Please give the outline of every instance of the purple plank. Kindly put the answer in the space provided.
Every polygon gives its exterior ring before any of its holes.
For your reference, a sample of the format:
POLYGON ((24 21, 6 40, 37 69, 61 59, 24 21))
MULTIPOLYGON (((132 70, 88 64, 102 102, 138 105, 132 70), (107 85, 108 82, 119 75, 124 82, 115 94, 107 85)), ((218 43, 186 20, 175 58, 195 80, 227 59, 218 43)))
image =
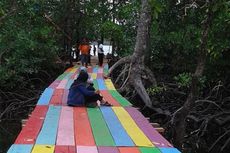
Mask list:
POLYGON ((98 147, 98 153, 119 153, 118 148, 116 147, 98 147))
POLYGON ((156 131, 144 116, 136 109, 132 107, 125 107, 126 110, 130 115, 136 123, 141 129, 145 134, 152 142, 155 146, 160 147, 173 147, 167 140, 156 131))

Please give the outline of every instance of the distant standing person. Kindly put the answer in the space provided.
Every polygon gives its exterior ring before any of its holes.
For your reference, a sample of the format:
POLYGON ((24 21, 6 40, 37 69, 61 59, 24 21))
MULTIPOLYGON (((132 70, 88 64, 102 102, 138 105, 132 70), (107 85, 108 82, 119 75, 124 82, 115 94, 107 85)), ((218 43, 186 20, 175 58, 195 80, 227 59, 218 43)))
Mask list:
POLYGON ((79 49, 81 53, 81 62, 82 66, 83 66, 87 67, 88 65, 88 54, 90 47, 88 43, 88 41, 87 43, 84 39, 83 42, 80 44, 79 49))
POLYGON ((93 46, 93 51, 95 57, 96 55, 96 48, 94 44, 93 46))
POLYGON ((103 46, 102 42, 99 42, 98 45, 98 56, 99 66, 102 66, 103 64, 104 53, 103 46))

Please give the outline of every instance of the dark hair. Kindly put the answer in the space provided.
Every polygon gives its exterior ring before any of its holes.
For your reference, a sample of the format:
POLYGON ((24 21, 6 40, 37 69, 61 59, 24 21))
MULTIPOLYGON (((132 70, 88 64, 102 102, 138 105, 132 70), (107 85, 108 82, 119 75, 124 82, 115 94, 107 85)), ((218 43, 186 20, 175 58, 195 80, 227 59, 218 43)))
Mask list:
POLYGON ((83 70, 81 70, 78 76, 77 81, 83 82, 87 82, 88 78, 89 77, 87 72, 83 70))

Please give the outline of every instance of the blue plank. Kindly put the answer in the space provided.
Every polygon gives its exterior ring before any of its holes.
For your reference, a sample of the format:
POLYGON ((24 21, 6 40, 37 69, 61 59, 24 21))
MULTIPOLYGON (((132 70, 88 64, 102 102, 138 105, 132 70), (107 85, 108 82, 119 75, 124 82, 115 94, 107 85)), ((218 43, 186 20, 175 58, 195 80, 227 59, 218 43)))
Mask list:
POLYGON ((21 144, 13 144, 10 148, 7 153, 31 153, 31 151, 33 147, 33 145, 21 144))
POLYGON ((67 89, 71 88, 70 87, 74 81, 75 80, 69 79, 65 88, 67 89))
POLYGON ((159 148, 161 152, 162 153, 182 153, 180 151, 175 148, 159 148))
POLYGON ((99 90, 106 90, 106 87, 103 79, 97 79, 98 85, 99 90))
POLYGON ((50 88, 46 88, 44 92, 42 94, 38 101, 37 105, 48 105, 51 98, 53 94, 54 90, 55 89, 50 88))
POLYGON ((45 120, 43 124, 43 126, 40 132, 36 141, 36 144, 47 145, 55 145, 57 132, 58 128, 59 119, 61 108, 61 106, 49 106, 49 109, 46 116, 45 120))
POLYGON ((113 138, 116 145, 117 146, 135 146, 128 134, 127 134, 125 130, 121 124, 119 120, 113 111, 110 107, 102 107, 100 108, 107 125, 109 128, 111 134, 113 138))
POLYGON ((97 73, 98 71, 98 67, 94 67, 93 69, 93 73, 97 73))

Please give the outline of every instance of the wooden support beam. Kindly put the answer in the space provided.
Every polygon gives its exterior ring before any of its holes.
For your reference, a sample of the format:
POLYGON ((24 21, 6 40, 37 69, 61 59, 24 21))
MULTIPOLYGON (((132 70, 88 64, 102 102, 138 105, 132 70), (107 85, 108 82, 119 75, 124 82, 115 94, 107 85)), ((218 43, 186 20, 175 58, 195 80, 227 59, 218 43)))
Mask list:
POLYGON ((156 128, 154 129, 156 130, 160 133, 164 133, 165 129, 161 127, 156 128))
POLYGON ((161 127, 160 126, 160 124, 158 123, 149 123, 155 128, 161 127))

